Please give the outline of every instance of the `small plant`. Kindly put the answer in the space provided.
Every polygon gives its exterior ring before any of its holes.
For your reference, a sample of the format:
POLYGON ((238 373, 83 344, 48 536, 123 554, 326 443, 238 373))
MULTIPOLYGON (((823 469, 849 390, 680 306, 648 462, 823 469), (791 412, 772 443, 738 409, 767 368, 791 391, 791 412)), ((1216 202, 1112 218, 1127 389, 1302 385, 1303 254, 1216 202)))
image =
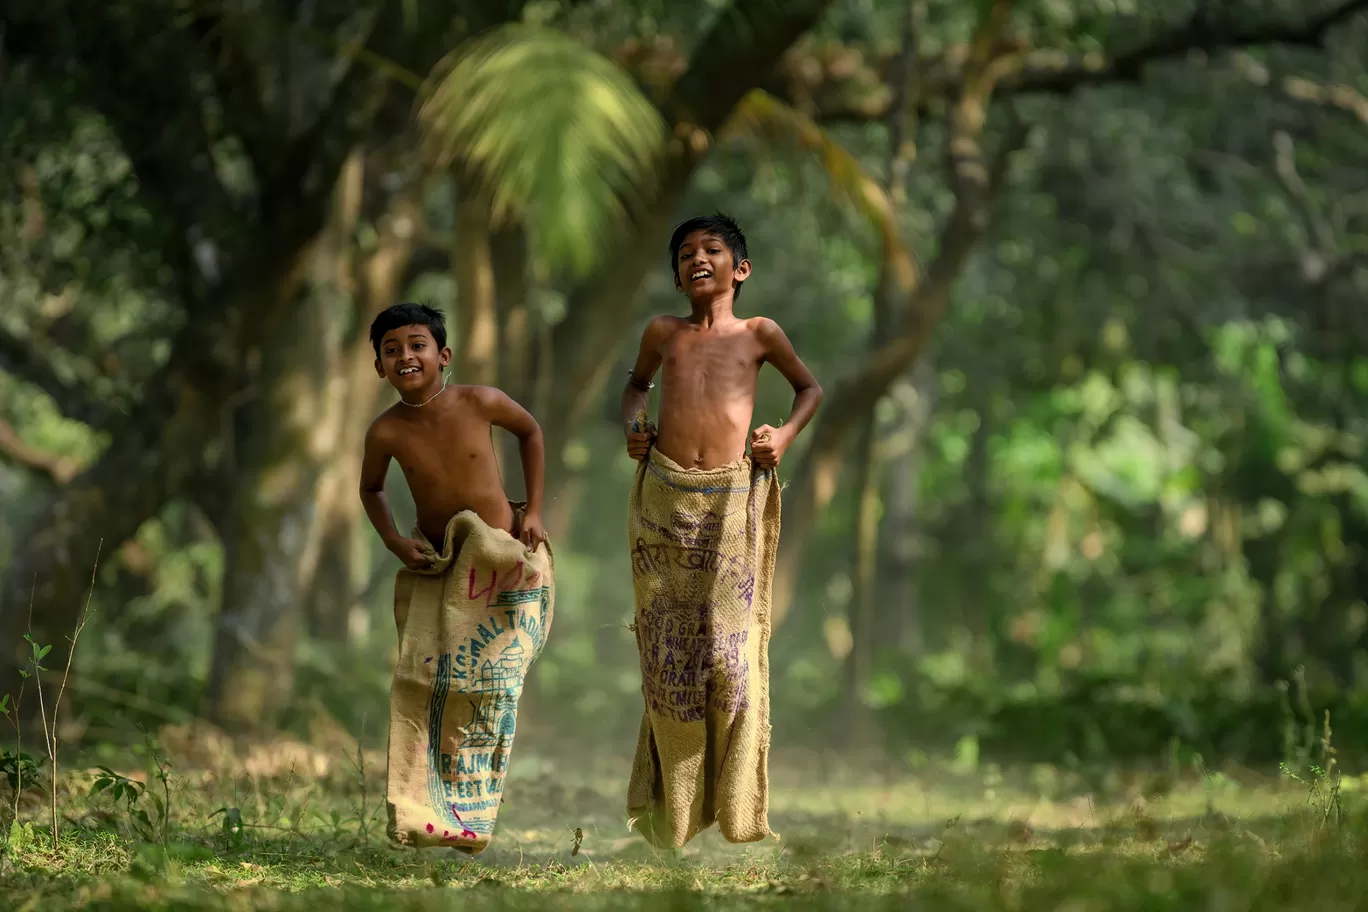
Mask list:
POLYGON ((169 828, 171 809, 170 784, 171 764, 159 751, 151 736, 144 731, 150 764, 150 774, 162 785, 162 795, 152 794, 151 799, 157 811, 162 845, 165 849, 169 841, 169 828))
MULTIPOLYGON (((58 724, 61 704, 70 675, 72 662, 78 640, 89 618, 91 600, 98 570, 100 553, 103 543, 102 538, 97 547, 86 601, 71 637, 63 674, 50 710, 46 703, 41 676, 47 670, 41 663, 51 651, 52 646, 38 643, 32 635, 33 598, 31 593, 29 609, 30 632, 23 634, 31 649, 29 662, 36 685, 41 722, 43 727, 43 740, 50 764, 50 777, 49 782, 52 849, 57 850, 60 844, 60 820, 58 810, 58 724)), ((18 806, 18 793, 16 790, 13 819, 17 822, 18 806)), ((30 676, 29 670, 21 669, 20 674, 25 683, 30 676)), ((17 720, 15 724, 17 739, 19 734, 17 720)))
POLYGON ((1324 765, 1314 762, 1307 765, 1303 771, 1299 771, 1285 761, 1279 765, 1283 775, 1303 785, 1308 791, 1308 803, 1319 813, 1321 826, 1325 825, 1333 815, 1337 826, 1343 823, 1343 810, 1340 771, 1337 764, 1336 751, 1332 744, 1332 733, 1329 710, 1324 712, 1320 749, 1324 765))
POLYGON ((124 776, 106 767, 98 767, 99 773, 92 784, 90 793, 92 796, 107 791, 116 805, 123 803, 134 830, 141 839, 151 842, 156 840, 156 829, 146 809, 138 804, 147 791, 146 786, 142 783, 124 776))
POLYGON ((1307 692, 1304 669, 1299 667, 1294 673, 1296 712, 1292 704, 1293 689, 1285 682, 1279 682, 1284 716, 1284 757, 1279 765, 1282 775, 1306 788, 1308 803, 1319 813, 1321 826, 1325 825, 1333 815, 1337 826, 1343 822, 1343 809, 1341 793, 1341 776, 1333 743, 1329 710, 1323 713, 1321 731, 1317 737, 1314 714, 1307 692), (1301 730, 1298 738, 1299 722, 1301 730))
POLYGON ((16 796, 27 782, 30 788, 35 788, 39 770, 37 759, 23 751, 0 750, 0 774, 16 796))
POLYGON ((221 831, 228 845, 235 847, 240 846, 244 838, 242 817, 240 808, 224 806, 217 809, 210 815, 210 819, 222 814, 221 831))

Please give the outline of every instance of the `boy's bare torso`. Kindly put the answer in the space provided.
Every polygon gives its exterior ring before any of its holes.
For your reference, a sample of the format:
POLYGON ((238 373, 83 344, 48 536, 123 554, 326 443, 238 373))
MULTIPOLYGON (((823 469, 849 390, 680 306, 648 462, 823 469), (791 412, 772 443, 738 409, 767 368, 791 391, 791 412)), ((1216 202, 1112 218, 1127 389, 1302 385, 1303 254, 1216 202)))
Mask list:
POLYGON ((375 428, 391 457, 399 463, 415 502, 418 527, 436 548, 442 548, 448 520, 463 510, 473 510, 488 526, 516 534, 513 511, 505 495, 491 438, 491 422, 480 405, 473 386, 450 386, 422 409, 398 403, 382 415, 375 428))
POLYGON ((660 452, 683 467, 708 469, 734 462, 744 456, 754 410, 759 371, 765 360, 766 350, 758 332, 760 318, 738 319, 720 325, 704 326, 682 318, 667 317, 657 349, 662 365, 661 398, 656 446, 660 452))

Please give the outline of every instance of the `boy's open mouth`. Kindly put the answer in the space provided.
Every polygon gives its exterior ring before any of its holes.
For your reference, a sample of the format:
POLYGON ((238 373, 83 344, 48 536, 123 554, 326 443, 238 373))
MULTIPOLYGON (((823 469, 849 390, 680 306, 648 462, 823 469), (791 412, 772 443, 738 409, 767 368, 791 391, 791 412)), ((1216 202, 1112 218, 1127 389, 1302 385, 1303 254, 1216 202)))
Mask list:
POLYGON ((419 373, 421 369, 419 366, 403 367, 397 372, 399 376, 404 376, 419 373))
POLYGON ((711 271, 707 270, 697 270, 689 275, 690 280, 694 282, 713 277, 711 271))

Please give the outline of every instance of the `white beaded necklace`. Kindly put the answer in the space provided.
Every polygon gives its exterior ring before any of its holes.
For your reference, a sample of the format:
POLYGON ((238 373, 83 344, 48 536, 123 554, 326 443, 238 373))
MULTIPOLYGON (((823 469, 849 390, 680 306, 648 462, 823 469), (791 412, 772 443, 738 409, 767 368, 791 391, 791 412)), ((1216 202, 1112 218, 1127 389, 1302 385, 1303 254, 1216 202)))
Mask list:
POLYGON ((425 401, 420 403, 412 403, 408 402, 401 397, 400 402, 407 406, 415 408, 421 408, 432 401, 446 389, 446 380, 444 376, 442 387, 425 401))

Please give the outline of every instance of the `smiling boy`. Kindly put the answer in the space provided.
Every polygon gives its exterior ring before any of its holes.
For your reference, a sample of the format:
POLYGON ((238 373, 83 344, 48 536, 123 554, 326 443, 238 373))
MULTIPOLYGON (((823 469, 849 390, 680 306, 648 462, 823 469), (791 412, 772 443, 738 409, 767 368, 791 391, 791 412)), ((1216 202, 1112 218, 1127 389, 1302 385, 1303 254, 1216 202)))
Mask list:
POLYGON ((745 238, 733 219, 718 215, 692 219, 676 228, 670 243, 675 288, 689 298, 690 316, 659 315, 647 325, 621 401, 629 456, 640 461, 628 509, 637 638, 645 706, 628 793, 628 814, 641 834, 658 847, 679 847, 715 821, 730 842, 752 842, 769 836, 767 777, 769 741, 768 654, 771 585, 780 524, 780 500, 775 470, 798 433, 811 421, 823 391, 778 325, 766 317, 737 318, 732 307, 751 271, 745 238), (795 394, 790 415, 778 428, 765 423, 750 431, 760 368, 769 362, 790 382, 795 394), (646 418, 652 376, 663 367, 658 429, 646 418))
POLYGON ((504 393, 490 387, 446 383, 444 373, 451 361, 442 314, 430 307, 405 302, 383 311, 370 327, 377 373, 398 391, 401 399, 372 423, 365 440, 359 492, 368 516, 388 548, 404 563, 395 580, 394 613, 400 646, 391 688, 387 778, 388 836, 408 846, 447 846, 473 855, 485 849, 494 832, 515 732, 518 705, 526 675, 546 643, 554 612, 554 561, 541 521, 544 451, 541 429, 531 415, 504 393), (526 506, 507 501, 491 440, 496 425, 519 439, 527 496, 526 506), (417 522, 412 536, 402 536, 395 527, 384 487, 390 460, 398 461, 414 498, 417 522))
POLYGON ((397 533, 384 488, 389 460, 397 460, 410 487, 417 511, 417 525, 431 543, 441 544, 449 519, 464 510, 471 510, 492 528, 505 530, 533 548, 546 539, 541 517, 543 492, 544 444, 540 426, 523 407, 494 387, 446 383, 445 372, 451 361, 442 314, 429 306, 407 303, 392 306, 376 317, 369 334, 376 353, 376 372, 399 392, 401 400, 376 419, 366 435, 360 493, 368 517, 385 544, 409 569, 420 569, 431 564, 419 541, 397 533), (518 437, 527 497, 526 508, 520 518, 507 498, 499 472, 490 432, 497 425, 518 437))

